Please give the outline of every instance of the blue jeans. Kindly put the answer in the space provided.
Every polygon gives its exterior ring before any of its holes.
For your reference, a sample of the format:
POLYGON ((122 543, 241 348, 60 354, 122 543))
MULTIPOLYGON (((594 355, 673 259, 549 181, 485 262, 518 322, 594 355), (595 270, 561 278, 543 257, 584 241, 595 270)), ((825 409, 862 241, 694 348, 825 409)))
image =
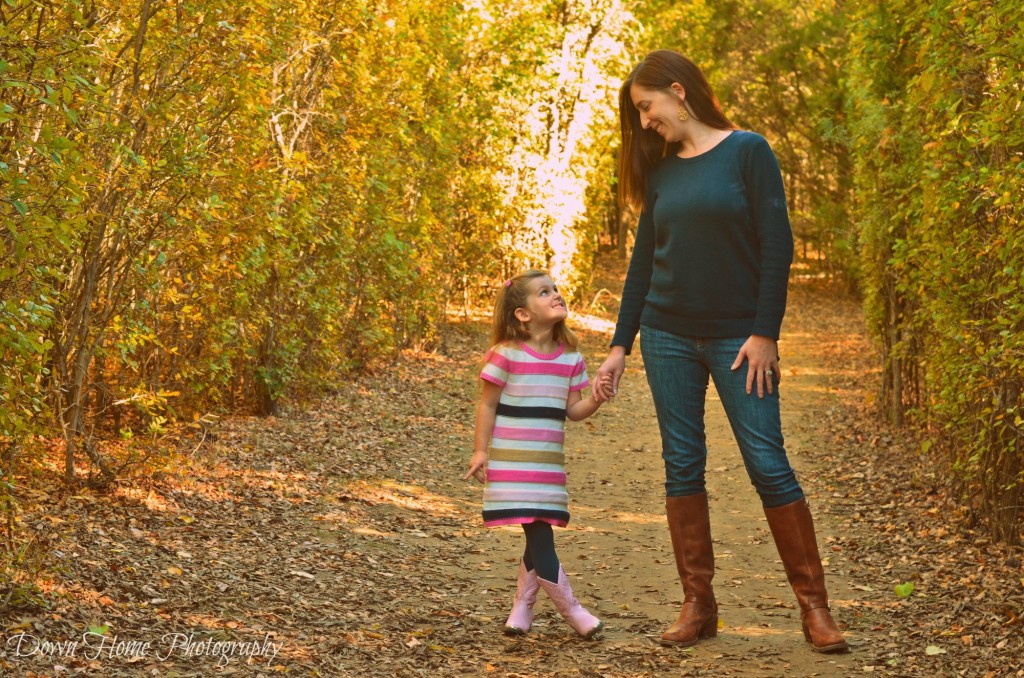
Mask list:
POLYGON ((704 418, 709 375, 713 380, 739 446, 746 470, 764 506, 770 508, 784 505, 801 499, 804 495, 786 455, 781 427, 778 379, 773 376, 773 393, 758 398, 755 385, 752 394, 746 394, 747 362, 734 372, 730 368, 746 338, 708 339, 686 337, 643 326, 640 333, 642 354, 659 424, 666 475, 666 493, 668 497, 688 496, 705 492, 705 475, 707 454, 704 418))

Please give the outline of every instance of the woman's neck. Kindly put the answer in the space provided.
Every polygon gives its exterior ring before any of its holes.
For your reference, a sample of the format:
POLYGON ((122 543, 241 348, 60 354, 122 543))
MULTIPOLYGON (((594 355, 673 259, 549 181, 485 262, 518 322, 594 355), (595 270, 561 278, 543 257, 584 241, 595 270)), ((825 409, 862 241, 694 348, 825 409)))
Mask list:
POLYGON ((677 155, 684 158, 698 156, 714 147, 733 131, 714 128, 703 124, 697 124, 692 127, 692 131, 686 137, 681 140, 681 145, 677 155))

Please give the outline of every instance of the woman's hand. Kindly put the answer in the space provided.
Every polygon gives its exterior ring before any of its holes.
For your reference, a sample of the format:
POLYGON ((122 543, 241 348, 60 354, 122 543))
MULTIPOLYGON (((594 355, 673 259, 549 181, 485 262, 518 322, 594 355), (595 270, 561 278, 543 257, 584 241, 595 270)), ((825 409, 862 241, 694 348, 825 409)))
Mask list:
POLYGON ((594 394, 603 401, 609 400, 616 395, 619 382, 625 368, 625 349, 621 346, 612 346, 608 356, 598 371, 597 386, 594 394))
POLYGON ((595 398, 597 398, 599 402, 607 402, 614 396, 614 389, 612 376, 609 372, 602 375, 598 374, 598 383, 595 392, 595 398))
POLYGON ((777 341, 772 338, 753 334, 742 346, 731 368, 733 370, 739 369, 745 359, 748 364, 748 370, 746 382, 746 394, 751 394, 754 382, 756 384, 758 397, 763 398, 765 390, 772 395, 774 386, 773 378, 781 379, 777 341))

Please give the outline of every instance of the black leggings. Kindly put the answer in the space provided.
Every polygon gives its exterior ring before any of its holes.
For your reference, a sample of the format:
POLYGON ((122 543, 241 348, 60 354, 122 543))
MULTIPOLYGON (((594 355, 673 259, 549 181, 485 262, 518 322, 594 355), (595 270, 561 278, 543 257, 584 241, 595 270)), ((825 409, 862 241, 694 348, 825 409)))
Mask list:
POLYGON ((526 546, 523 557, 524 565, 527 571, 536 570, 539 577, 550 582, 557 583, 560 563, 555 549, 552 525, 546 522, 539 521, 522 525, 526 539, 526 546))

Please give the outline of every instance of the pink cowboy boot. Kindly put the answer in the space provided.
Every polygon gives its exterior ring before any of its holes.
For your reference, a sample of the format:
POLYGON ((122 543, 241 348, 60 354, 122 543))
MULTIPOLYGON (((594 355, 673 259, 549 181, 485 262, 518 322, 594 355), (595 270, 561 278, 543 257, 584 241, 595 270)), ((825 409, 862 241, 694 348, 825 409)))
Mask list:
POLYGON ((516 593, 511 612, 504 626, 504 634, 509 635, 524 635, 530 630, 534 616, 533 609, 540 586, 539 580, 535 570, 527 571, 524 562, 520 559, 516 593))
POLYGON ((538 577, 540 585, 552 600, 560 615, 584 638, 588 639, 595 635, 603 627, 603 623, 581 606, 575 597, 562 567, 559 566, 558 583, 553 583, 538 577))

